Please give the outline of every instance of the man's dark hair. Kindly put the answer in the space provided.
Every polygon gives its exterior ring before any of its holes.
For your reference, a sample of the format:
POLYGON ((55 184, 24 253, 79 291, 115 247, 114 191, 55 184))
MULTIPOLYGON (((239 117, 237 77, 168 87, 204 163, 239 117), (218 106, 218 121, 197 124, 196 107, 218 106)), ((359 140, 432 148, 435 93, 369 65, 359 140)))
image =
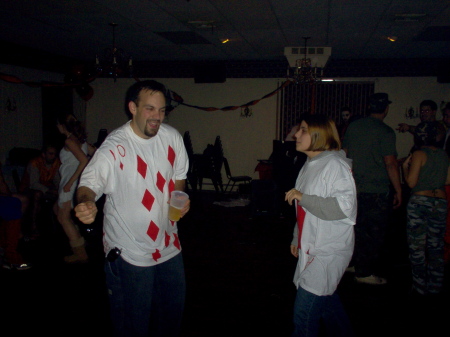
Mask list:
POLYGON ((154 80, 146 80, 142 81, 138 81, 129 87, 126 93, 125 102, 125 110, 128 116, 131 117, 128 107, 128 103, 132 101, 138 106, 138 101, 140 92, 144 90, 154 91, 158 91, 162 93, 165 97, 166 101, 166 113, 172 110, 170 103, 171 101, 169 93, 165 86, 161 83, 154 80))
POLYGON ((433 111, 437 111, 438 107, 437 108, 437 103, 432 100, 425 100, 420 103, 420 109, 423 106, 429 106, 433 111))

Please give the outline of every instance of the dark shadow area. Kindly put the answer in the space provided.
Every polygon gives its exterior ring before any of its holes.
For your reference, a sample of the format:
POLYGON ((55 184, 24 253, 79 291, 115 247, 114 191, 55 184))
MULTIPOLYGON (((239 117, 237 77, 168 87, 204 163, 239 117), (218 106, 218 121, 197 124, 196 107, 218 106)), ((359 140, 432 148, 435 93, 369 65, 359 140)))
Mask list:
MULTIPOLYGON (((190 191, 192 211, 179 222, 179 234, 183 249, 187 286, 187 297, 182 337, 285 337, 290 336, 295 287, 292 282, 296 261, 290 254, 289 247, 295 219, 291 215, 267 214, 252 214, 251 205, 226 207, 216 203, 239 195, 225 195, 210 191, 190 191)), ((14 335, 77 336, 110 336, 107 294, 104 284, 101 220, 83 230, 91 260, 87 265, 64 265, 63 256, 69 253, 69 248, 61 227, 48 219, 42 219, 41 228, 48 229, 38 241, 22 243, 22 249, 32 260, 34 268, 24 271, 13 271, 2 269, 0 273, 0 300, 2 304, 2 322, 14 329, 14 335)), ((383 286, 360 285, 354 282, 352 274, 346 273, 340 284, 338 290, 355 330, 357 336, 423 336, 422 329, 426 328, 428 337, 443 329, 448 314, 441 305, 449 301, 449 288, 447 280, 445 292, 440 298, 423 301, 410 296, 410 275, 405 242, 403 209, 394 214, 381 270, 388 279, 388 284, 383 286)))

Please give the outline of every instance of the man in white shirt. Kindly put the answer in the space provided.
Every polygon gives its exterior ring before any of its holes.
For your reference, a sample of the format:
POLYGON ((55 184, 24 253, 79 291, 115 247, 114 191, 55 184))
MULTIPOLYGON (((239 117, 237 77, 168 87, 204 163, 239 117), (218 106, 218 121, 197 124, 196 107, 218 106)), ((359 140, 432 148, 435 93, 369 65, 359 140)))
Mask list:
MULTIPOLYGON (((80 179, 77 197, 79 203, 75 208, 76 215, 83 223, 88 224, 94 221, 97 211, 95 203, 102 194, 106 195, 103 226, 104 230, 105 267, 106 279, 111 307, 111 317, 115 336, 167 336, 179 336, 185 297, 185 277, 180 242, 178 236, 177 223, 168 219, 169 199, 172 190, 184 190, 186 176, 188 169, 188 159, 182 137, 177 130, 163 122, 166 109, 166 89, 161 83, 154 81, 140 81, 131 86, 127 91, 126 102, 132 117, 130 121, 109 134, 86 167, 80 179)), ((181 212, 183 216, 189 211, 189 200, 181 212)))

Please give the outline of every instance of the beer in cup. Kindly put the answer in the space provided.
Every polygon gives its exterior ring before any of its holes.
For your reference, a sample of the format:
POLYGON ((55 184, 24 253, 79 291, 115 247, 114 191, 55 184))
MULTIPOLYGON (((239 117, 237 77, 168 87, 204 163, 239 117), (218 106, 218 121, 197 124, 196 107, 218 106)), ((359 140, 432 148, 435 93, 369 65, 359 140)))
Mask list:
POLYGON ((181 216, 181 210, 185 205, 187 201, 189 198, 188 194, 182 191, 175 190, 171 192, 170 204, 169 207, 169 212, 168 216, 171 221, 179 221, 179 220, 181 216))

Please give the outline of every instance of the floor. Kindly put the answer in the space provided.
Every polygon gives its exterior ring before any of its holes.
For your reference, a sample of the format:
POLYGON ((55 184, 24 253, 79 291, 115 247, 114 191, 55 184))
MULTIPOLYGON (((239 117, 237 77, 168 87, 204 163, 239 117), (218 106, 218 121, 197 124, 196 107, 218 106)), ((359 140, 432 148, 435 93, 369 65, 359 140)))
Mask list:
MULTIPOLYGON (((179 222, 179 232, 185 263, 187 286, 187 298, 182 337, 264 337, 269 336, 282 337, 290 335, 292 309, 295 291, 292 281, 296 260, 288 253, 294 221, 289 208, 274 213, 254 208, 237 195, 223 195, 208 191, 191 193, 192 207, 190 213, 179 222)), ((41 224, 41 237, 38 241, 21 243, 23 251, 32 261, 35 267, 26 271, 0 270, 0 298, 3 327, 11 326, 16 336, 44 335, 49 336, 109 336, 111 331, 108 315, 108 305, 102 270, 101 221, 84 230, 91 261, 88 265, 64 265, 61 258, 69 253, 67 242, 58 226, 49 221, 41 224)), ((444 294, 437 299, 421 300, 409 294, 410 278, 404 238, 403 211, 395 213, 380 273, 388 278, 389 284, 382 286, 363 285, 355 283, 351 274, 346 274, 340 284, 338 290, 353 325, 356 336, 431 336, 440 331, 449 317, 449 287, 447 282, 444 294), (448 308, 438 308, 446 302, 448 308)))

